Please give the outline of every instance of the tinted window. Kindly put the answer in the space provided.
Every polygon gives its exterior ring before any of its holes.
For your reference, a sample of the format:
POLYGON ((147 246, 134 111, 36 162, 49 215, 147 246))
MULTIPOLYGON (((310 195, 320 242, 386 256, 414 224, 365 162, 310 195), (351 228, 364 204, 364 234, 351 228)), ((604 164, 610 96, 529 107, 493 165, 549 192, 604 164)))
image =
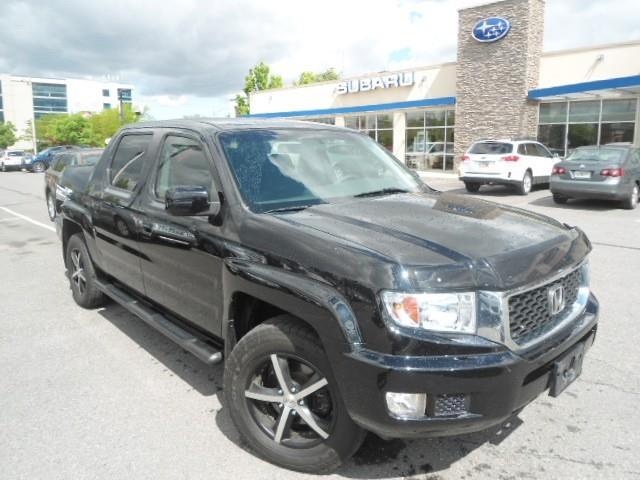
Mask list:
POLYGON ((517 153, 521 155, 529 155, 532 153, 529 153, 526 147, 526 144, 521 144, 519 145, 518 146, 517 153))
POLYGON ((25 154, 22 152, 11 151, 13 152, 9 152, 6 154, 10 157, 15 157, 22 156, 25 154))
POLYGON ((113 158, 110 169, 110 174, 111 184, 116 187, 126 190, 133 191, 140 180, 144 164, 143 159, 152 139, 152 135, 148 134, 142 135, 127 135, 123 136, 118 146, 113 158))
POLYGON ((469 151, 469 153, 474 154, 503 154, 512 153, 513 149, 513 145, 509 143, 499 142, 480 142, 473 145, 469 151))
POLYGON ((210 194, 214 191, 213 179, 209 162, 206 156, 202 145, 197 141, 185 137, 169 135, 166 139, 161 150, 155 188, 156 194, 159 198, 164 199, 167 191, 172 187, 183 186, 200 186, 206 188, 210 194))
POLYGON ((220 137, 226 157, 243 197, 252 209, 261 212, 281 208, 314 205, 321 203, 335 203, 355 196, 388 189, 418 191, 422 184, 402 165, 376 143, 366 136, 346 131, 279 129, 233 132, 224 132, 220 137))
POLYGON ((103 152, 92 152, 90 153, 84 153, 80 155, 80 164, 89 165, 95 165, 101 157, 102 153, 103 152))
POLYGON ((54 157, 54 159, 52 169, 58 172, 60 172, 65 169, 64 168, 70 164, 72 155, 68 154, 59 154, 54 157))
POLYGON ((600 147, 590 147, 588 148, 577 148, 567 159, 567 161, 573 161, 577 162, 584 161, 592 161, 612 163, 618 163, 624 160, 628 151, 622 148, 600 147))

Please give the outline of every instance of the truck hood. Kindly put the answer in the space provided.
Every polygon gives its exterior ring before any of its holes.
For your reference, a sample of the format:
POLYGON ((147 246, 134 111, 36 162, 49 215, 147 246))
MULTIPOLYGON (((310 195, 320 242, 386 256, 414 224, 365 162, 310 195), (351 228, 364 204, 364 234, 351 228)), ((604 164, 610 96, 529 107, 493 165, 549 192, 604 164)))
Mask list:
POLYGON ((281 220, 293 224, 313 235, 325 238, 328 245, 337 245, 369 258, 374 257, 394 266, 395 288, 470 288, 507 289, 538 281, 580 262, 590 251, 589 242, 580 230, 568 227, 548 217, 527 211, 473 198, 445 193, 409 193, 357 200, 343 203, 318 205, 300 212, 277 215, 281 220))

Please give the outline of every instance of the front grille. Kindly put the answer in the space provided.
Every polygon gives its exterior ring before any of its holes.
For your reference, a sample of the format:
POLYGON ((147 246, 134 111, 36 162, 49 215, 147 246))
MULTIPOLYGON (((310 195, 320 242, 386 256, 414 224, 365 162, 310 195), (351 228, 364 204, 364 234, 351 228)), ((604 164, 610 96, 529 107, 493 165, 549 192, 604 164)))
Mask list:
POLYGON ((552 283, 509 297, 509 318, 511 338, 517 344, 522 345, 536 338, 562 320, 565 315, 571 310, 577 299, 581 278, 581 270, 578 269, 552 283), (563 310, 555 315, 551 315, 548 292, 550 288, 560 284, 564 287, 565 306, 563 310))
POLYGON ((433 416, 438 417, 451 416, 455 416, 467 413, 469 404, 469 397, 464 394, 441 394, 436 396, 433 408, 433 416))

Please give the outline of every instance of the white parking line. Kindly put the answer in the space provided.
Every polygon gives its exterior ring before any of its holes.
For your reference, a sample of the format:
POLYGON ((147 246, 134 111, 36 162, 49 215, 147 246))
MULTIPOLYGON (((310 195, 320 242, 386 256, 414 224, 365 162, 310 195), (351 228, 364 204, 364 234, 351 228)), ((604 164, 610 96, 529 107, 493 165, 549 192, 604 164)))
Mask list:
POLYGON ((51 231, 55 233, 56 231, 54 227, 50 226, 32 219, 24 215, 18 213, 5 207, 0 207, 0 210, 4 211, 8 213, 33 224, 41 227, 51 231))

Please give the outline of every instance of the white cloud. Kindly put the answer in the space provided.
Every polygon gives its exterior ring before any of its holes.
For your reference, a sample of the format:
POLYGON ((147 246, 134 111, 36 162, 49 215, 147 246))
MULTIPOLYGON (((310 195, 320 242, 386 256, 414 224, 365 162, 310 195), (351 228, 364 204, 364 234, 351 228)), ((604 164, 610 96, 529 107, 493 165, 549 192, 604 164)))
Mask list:
MULTIPOLYGON (((264 60, 289 83, 303 70, 319 71, 331 67, 349 75, 455 60, 457 35, 457 9, 477 2, 470 0, 324 0, 320 2, 293 0, 258 1, 186 0, 171 2, 164 0, 52 0, 27 3, 21 0, 4 0, 0 5, 0 17, 5 25, 0 46, 0 70, 18 74, 69 76, 93 76, 116 75, 135 84, 137 98, 150 106, 152 115, 159 119, 167 116, 227 114, 230 110, 229 98, 242 88, 248 68, 264 60)), ((545 49, 559 49, 640 38, 640 12, 636 0, 618 0, 614 7, 607 0, 547 0, 545 24, 545 49)))

